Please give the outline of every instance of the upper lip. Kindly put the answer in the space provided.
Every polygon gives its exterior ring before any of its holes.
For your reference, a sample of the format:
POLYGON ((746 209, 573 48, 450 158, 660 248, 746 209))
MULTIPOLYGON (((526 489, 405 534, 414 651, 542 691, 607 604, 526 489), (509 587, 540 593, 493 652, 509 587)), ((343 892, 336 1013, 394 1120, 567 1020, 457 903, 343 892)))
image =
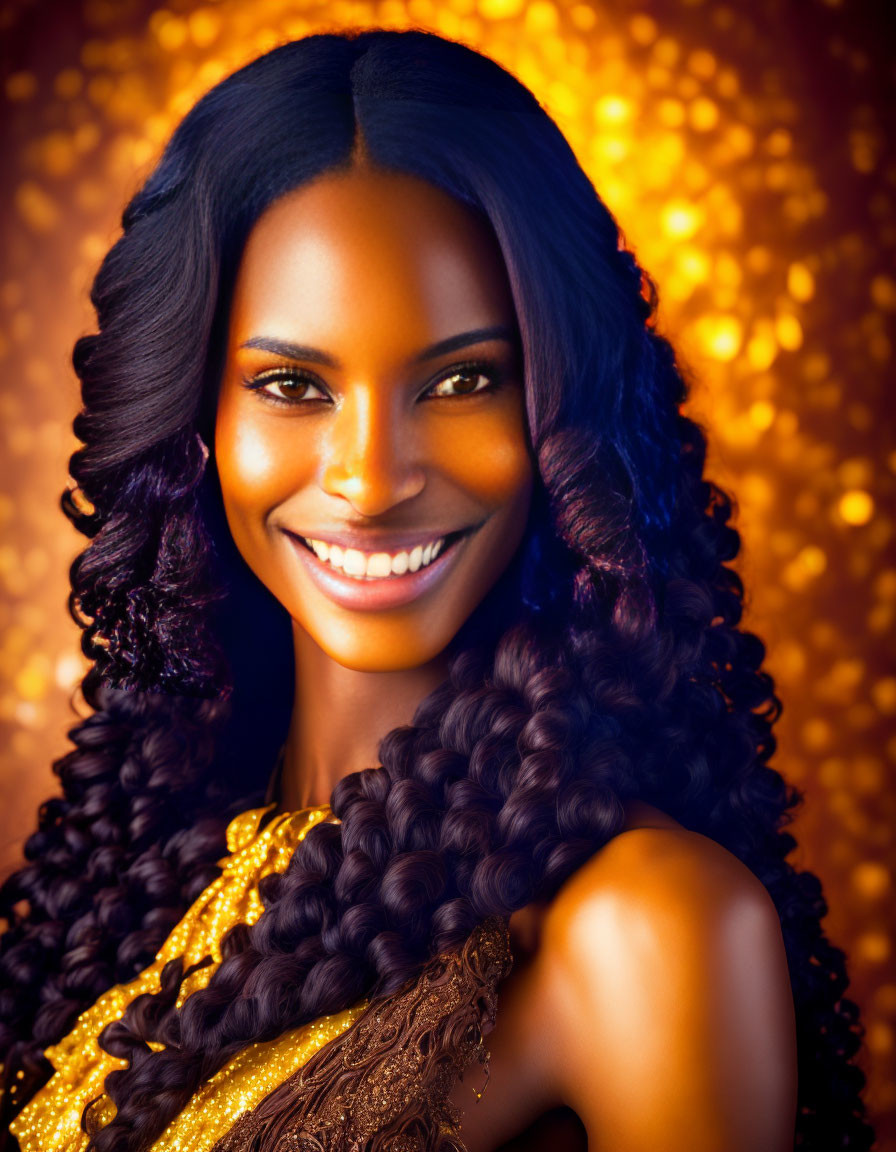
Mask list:
POLYGON ((286 528, 288 535, 307 541, 312 540, 321 541, 329 545, 336 545, 344 549, 354 549, 367 553, 409 551, 418 546, 423 547, 441 538, 468 532, 471 528, 432 530, 427 531, 387 532, 370 529, 359 531, 342 530, 338 531, 323 530, 301 533, 286 528))

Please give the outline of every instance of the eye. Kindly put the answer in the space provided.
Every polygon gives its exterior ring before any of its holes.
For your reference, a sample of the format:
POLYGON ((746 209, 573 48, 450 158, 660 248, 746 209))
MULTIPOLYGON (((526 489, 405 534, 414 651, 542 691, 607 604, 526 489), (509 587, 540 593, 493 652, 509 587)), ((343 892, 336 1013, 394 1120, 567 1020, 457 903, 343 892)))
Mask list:
POLYGON ((264 371, 253 377, 245 379, 244 383, 247 388, 258 393, 266 400, 275 404, 288 405, 309 401, 330 400, 323 387, 311 376, 295 369, 284 367, 264 371))
POLYGON ((498 388, 501 383, 500 373, 494 364, 483 363, 455 366, 451 371, 428 388, 425 394, 428 397, 446 398, 468 396, 498 388))

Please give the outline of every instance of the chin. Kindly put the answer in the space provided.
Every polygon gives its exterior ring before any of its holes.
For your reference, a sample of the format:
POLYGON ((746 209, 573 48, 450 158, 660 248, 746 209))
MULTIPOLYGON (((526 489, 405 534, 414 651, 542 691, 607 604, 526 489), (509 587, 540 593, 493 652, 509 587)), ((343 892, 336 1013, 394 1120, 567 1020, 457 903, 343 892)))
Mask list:
POLYGON ((319 631, 304 630, 323 652, 342 667, 359 672, 396 672, 407 671, 429 664, 445 651, 453 635, 446 636, 443 643, 430 630, 423 634, 408 634, 407 630, 384 627, 373 629, 360 628, 356 625, 323 634, 319 631))

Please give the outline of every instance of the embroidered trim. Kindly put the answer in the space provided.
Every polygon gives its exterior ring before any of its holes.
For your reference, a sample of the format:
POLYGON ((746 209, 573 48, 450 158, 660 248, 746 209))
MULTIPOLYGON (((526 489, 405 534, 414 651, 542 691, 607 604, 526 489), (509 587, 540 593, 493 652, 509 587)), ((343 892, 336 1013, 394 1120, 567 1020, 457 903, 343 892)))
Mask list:
POLYGON ((245 1113, 213 1148, 211 1152, 387 1152, 466 1152, 459 1134, 461 1115, 448 1098, 457 1080, 474 1061, 484 1065, 487 1082, 488 1054, 483 1038, 494 1024, 497 1005, 497 986, 510 970, 512 961, 507 921, 494 916, 477 927, 461 950, 432 959, 413 982, 383 1000, 373 1001, 345 1032, 309 1058, 301 1068, 253 1109, 245 1113))

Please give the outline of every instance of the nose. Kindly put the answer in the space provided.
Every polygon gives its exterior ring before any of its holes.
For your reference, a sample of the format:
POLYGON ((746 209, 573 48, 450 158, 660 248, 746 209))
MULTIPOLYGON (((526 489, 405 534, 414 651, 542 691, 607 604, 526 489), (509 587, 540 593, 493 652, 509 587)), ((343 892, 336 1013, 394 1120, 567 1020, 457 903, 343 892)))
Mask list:
POLYGON ((395 408, 389 396, 381 394, 379 390, 365 387, 353 389, 346 393, 333 417, 324 445, 320 485, 326 493, 346 499, 360 515, 371 517, 383 514, 392 507, 419 494, 425 485, 426 479, 410 424, 395 408))

